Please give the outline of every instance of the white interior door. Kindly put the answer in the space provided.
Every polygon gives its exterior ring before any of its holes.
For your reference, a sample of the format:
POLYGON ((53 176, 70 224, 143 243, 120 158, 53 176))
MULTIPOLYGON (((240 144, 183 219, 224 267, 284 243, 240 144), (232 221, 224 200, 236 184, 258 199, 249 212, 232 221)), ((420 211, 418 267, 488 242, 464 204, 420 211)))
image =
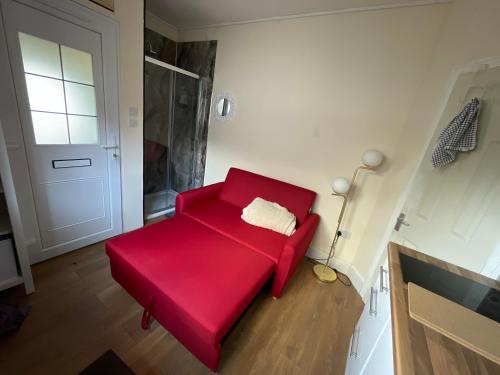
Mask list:
POLYGON ((415 249, 490 277, 497 278, 500 264, 500 66, 478 74, 468 73, 460 75, 451 94, 440 122, 417 174, 403 211, 406 223, 398 232, 394 232, 392 240, 408 247, 415 249), (441 131, 460 110, 467 101, 471 100, 475 95, 481 97, 482 108, 480 115, 477 149, 471 152, 460 153, 454 163, 442 168, 434 169, 431 164, 431 154, 441 131))
MULTIPOLYGON (((40 254, 34 258, 42 260, 107 238, 122 232, 118 135, 108 123, 106 111, 117 110, 116 106, 107 106, 102 50, 102 35, 61 18, 11 0, 1 0, 4 25, 27 157, 41 243, 40 254)), ((106 72, 113 72, 108 65, 106 72)))

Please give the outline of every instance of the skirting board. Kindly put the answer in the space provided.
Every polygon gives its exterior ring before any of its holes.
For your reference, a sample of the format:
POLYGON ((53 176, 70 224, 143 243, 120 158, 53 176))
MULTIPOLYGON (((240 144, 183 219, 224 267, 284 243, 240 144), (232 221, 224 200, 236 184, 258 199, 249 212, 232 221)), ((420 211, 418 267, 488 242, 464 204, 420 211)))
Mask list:
MULTIPOLYGON (((342 259, 337 258, 333 258, 330 264, 334 268, 341 272, 346 274, 349 278, 360 296, 364 285, 365 280, 356 268, 347 261, 342 259)), ((310 248, 306 255, 308 257, 315 260, 320 259, 325 259, 328 255, 323 252, 313 248, 310 248)), ((318 262, 325 263, 325 260, 318 260, 318 262)))
POLYGON ((353 284, 360 296, 365 282, 365 280, 357 269, 357 268, 351 265, 350 267, 350 271, 349 276, 353 284))

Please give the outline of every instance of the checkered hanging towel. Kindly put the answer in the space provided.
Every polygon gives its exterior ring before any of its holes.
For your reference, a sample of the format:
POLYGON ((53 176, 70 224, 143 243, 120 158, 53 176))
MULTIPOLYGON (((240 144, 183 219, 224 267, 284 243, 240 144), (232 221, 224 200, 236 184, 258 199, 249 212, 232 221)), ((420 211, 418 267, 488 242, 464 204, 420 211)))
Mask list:
POLYGON ((480 109, 480 102, 478 98, 474 98, 465 106, 461 113, 456 116, 441 133, 436 146, 432 155, 432 164, 434 168, 442 167, 454 161, 458 151, 464 152, 474 150, 477 143, 477 137, 478 121, 480 109))

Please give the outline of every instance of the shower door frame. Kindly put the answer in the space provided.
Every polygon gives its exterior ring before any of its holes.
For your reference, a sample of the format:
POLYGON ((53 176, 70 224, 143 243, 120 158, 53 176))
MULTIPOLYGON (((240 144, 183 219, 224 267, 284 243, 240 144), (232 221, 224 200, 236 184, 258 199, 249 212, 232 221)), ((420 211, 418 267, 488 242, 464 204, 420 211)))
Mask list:
MULTIPOLYGON (((170 94, 172 99, 170 103, 170 120, 168 126, 168 137, 167 141, 169 145, 168 149, 167 164, 167 175, 170 181, 171 178, 172 142, 173 125, 175 108, 174 104, 175 96, 175 89, 177 76, 172 73, 179 73, 195 79, 198 81, 198 96, 197 105, 199 107, 201 82, 200 76, 197 74, 156 59, 149 56, 145 56, 145 61, 169 70, 172 75, 172 83, 170 87, 170 94)), ((175 207, 167 207, 163 210, 157 211, 158 212, 148 213, 144 212, 144 219, 147 220, 153 219, 164 215, 172 213, 175 211, 175 207)), ((198 126, 199 121, 198 117, 200 112, 197 109, 196 118, 196 126, 198 126)), ((193 155, 193 168, 195 168, 196 160, 195 155, 193 155)), ((168 185, 166 193, 168 198, 168 194, 171 189, 168 185)), ((194 142, 198 142, 196 138, 194 142)))

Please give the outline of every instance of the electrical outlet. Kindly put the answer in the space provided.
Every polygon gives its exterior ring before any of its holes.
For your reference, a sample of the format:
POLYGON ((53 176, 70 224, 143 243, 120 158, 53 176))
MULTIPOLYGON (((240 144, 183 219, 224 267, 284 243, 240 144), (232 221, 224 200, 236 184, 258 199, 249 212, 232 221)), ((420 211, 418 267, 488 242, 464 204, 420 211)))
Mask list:
POLYGON ((138 107, 129 107, 129 116, 134 117, 138 117, 139 112, 138 107))
POLYGON ((135 128, 138 127, 138 117, 139 111, 137 107, 129 107, 129 125, 131 128, 135 128))

